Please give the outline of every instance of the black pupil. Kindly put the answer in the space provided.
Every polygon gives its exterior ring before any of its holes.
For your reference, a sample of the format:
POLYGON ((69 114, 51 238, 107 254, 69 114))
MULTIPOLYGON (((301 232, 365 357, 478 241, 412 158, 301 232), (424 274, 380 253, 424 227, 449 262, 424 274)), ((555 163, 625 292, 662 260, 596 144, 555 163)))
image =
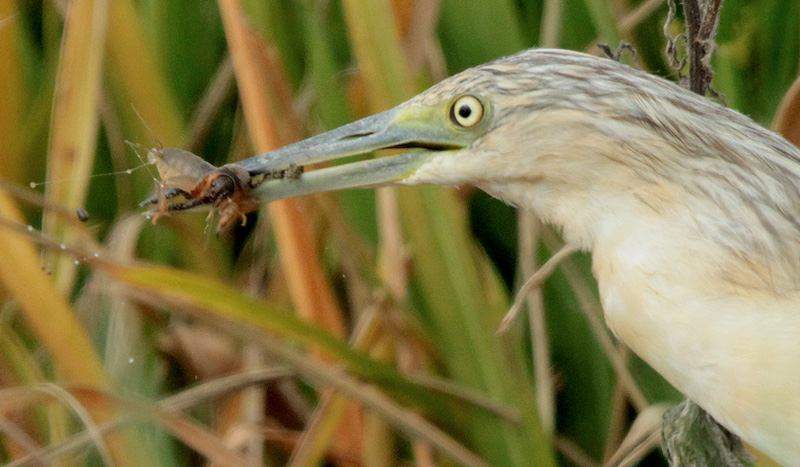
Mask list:
POLYGON ((467 118, 471 115, 472 111, 471 107, 467 106, 469 105, 463 104, 458 110, 458 115, 463 118, 465 119, 467 118))

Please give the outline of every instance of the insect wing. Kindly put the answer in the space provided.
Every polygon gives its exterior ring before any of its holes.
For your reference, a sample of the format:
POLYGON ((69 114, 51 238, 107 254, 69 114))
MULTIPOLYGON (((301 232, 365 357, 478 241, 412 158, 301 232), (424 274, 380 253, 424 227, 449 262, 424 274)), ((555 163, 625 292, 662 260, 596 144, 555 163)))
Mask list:
POLYGON ((175 187, 190 191, 193 186, 203 177, 215 171, 216 167, 191 152, 182 149, 174 148, 163 148, 159 149, 151 149, 148 153, 148 161, 155 165, 163 182, 169 187, 175 187))

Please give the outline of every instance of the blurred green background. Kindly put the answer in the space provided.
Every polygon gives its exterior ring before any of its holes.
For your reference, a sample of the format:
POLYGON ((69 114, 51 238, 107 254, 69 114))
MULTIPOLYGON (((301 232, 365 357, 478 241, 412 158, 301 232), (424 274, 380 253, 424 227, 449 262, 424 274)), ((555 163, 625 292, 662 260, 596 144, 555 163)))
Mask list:
MULTIPOLYGON (((217 236, 205 213, 167 217, 152 225, 136 204, 154 192, 156 169, 142 164, 150 147, 182 147, 219 166, 329 129, 397 104, 446 76, 527 47, 551 46, 602 54, 595 44, 632 43, 637 55, 622 51, 621 60, 670 79, 677 79, 664 54, 666 0, 80 0, 47 2, 0 0, 0 282, 0 462, 34 465, 367 465, 665 465, 657 448, 660 413, 681 396, 613 339, 603 325, 588 255, 572 255, 529 301, 531 312, 500 337, 494 334, 524 274, 562 246, 557 233, 476 190, 423 187, 380 191, 352 191, 276 204, 248 216, 247 224, 217 236), (64 454, 54 450, 89 432, 64 454), (77 220, 78 208, 88 211, 87 222, 77 220), (117 434, 103 437, 98 426, 117 434), (279 375, 257 373, 267 367, 279 375)), ((767 127, 797 73, 800 59, 800 4, 794 0, 726 0, 722 10, 713 84, 730 105, 767 127)), ((681 10, 668 28, 673 36, 683 32, 681 10)))

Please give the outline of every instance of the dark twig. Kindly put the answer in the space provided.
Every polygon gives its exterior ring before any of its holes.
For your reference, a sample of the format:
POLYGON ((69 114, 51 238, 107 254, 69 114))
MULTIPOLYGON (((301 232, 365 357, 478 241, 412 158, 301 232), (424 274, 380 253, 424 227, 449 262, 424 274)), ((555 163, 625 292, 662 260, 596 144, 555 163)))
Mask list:
POLYGON ((716 49, 715 38, 719 21, 719 13, 722 0, 683 0, 684 11, 688 36, 688 45, 690 80, 690 90, 702 95, 710 93, 716 97, 720 97, 710 86, 713 75, 710 62, 712 56, 716 49))
POLYGON ((603 43, 598 43, 597 47, 601 49, 606 56, 611 59, 618 62, 621 61, 622 53, 627 49, 630 53, 633 61, 638 65, 639 63, 639 59, 637 51, 635 47, 631 44, 625 41, 620 41, 615 51, 612 51, 611 47, 607 44, 603 43))
MULTIPOLYGON (((739 438, 720 425, 708 413, 687 398, 683 403, 665 412, 662 430, 662 449, 671 466, 698 467, 708 465, 717 465, 727 467, 743 467, 749 465, 752 460, 745 450, 739 438)), ((677 71, 681 84, 687 84, 682 72, 686 59, 678 60, 677 56, 676 43, 680 40, 686 40, 689 68, 689 77, 688 82, 690 90, 704 96, 709 94, 718 99, 725 105, 725 98, 711 87, 713 75, 711 59, 717 47, 715 39, 718 27, 722 0, 683 0, 684 13, 686 21, 687 35, 670 36, 669 27, 676 14, 675 0, 668 0, 669 11, 664 27, 664 33, 668 41, 666 52, 669 57, 671 66, 677 71)))
POLYGON ((683 5, 687 34, 672 37, 669 32, 669 27, 676 14, 675 0, 668 0, 669 11, 664 27, 664 32, 668 42, 666 52, 670 59, 670 63, 677 72, 682 84, 686 84, 684 77, 681 73, 686 61, 685 59, 679 61, 677 57, 677 42, 684 39, 686 43, 689 66, 689 87, 692 91, 705 96, 709 94, 725 104, 725 98, 711 87, 713 72, 711 65, 711 59, 717 47, 715 39, 718 27, 722 0, 684 0, 683 5))

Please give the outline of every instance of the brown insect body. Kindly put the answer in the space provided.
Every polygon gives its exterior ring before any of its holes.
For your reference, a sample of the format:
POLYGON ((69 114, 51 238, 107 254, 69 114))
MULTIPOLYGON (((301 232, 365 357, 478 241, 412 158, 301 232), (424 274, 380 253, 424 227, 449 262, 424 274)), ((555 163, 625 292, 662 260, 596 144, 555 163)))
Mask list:
POLYGON ((254 210, 260 206, 260 201, 249 194, 255 186, 252 182, 250 173, 245 169, 239 166, 229 164, 221 167, 213 172, 203 177, 190 192, 191 198, 199 200, 205 204, 212 204, 218 211, 220 216, 217 231, 223 230, 231 224, 235 219, 241 219, 243 226, 246 222, 245 214, 254 210))
POLYGON ((201 178, 215 171, 216 167, 188 151, 176 148, 159 148, 149 149, 147 156, 147 162, 155 165, 161 179, 155 195, 141 203, 142 206, 153 205, 158 207, 150 210, 154 225, 160 217, 174 211, 188 210, 201 204, 198 200, 190 199, 189 194, 201 178), (175 200, 182 197, 186 200, 175 200))
POLYGON ((258 208, 262 204, 259 199, 251 195, 252 189, 264 181, 271 179, 280 179, 295 180, 305 171, 302 166, 291 165, 283 169, 276 169, 266 173, 253 175, 241 166, 230 164, 217 168, 191 152, 175 148, 158 148, 148 151, 148 161, 156 166, 162 181, 156 195, 145 201, 142 205, 156 205, 157 209, 151 211, 154 224, 159 217, 175 211, 181 211, 205 205, 210 205, 219 212, 220 218, 217 228, 218 232, 224 229, 237 219, 241 219, 242 225, 246 223, 246 214, 258 208))

